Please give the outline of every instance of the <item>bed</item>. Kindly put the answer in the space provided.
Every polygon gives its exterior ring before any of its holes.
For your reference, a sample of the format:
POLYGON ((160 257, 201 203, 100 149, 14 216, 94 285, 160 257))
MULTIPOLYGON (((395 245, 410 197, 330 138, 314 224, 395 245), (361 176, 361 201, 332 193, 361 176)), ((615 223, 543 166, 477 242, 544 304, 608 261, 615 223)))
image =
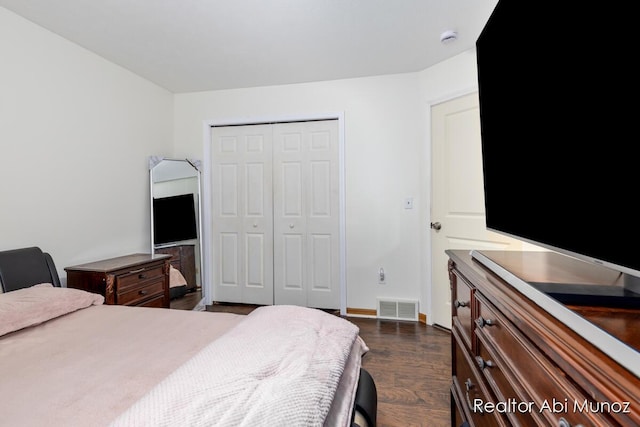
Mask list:
POLYGON ((52 260, 36 247, 0 252, 0 351, 0 412, 5 425, 171 426, 375 426, 377 402, 374 380, 361 366, 361 358, 369 350, 351 322, 319 310, 293 306, 262 306, 248 315, 105 305, 101 295, 61 287, 52 260), (22 259, 27 251, 36 261, 22 259), (52 280, 42 280, 38 270, 52 280))

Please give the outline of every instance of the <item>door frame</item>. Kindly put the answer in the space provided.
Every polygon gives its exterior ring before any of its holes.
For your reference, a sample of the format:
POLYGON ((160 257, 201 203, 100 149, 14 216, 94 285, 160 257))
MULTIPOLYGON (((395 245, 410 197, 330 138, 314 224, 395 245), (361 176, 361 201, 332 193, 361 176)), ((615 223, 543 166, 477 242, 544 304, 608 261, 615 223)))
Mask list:
POLYGON ((203 210, 202 216, 203 220, 202 228, 203 238, 203 281, 202 288, 204 304, 209 304, 214 300, 213 277, 213 268, 210 260, 213 254, 212 231, 210 225, 212 221, 212 196, 211 175, 212 165, 210 160, 212 153, 211 141, 212 135, 212 128, 217 127, 262 124, 270 124, 324 120, 338 120, 338 129, 339 211, 339 259, 340 311, 341 315, 346 315, 346 198, 345 151, 345 139, 344 112, 326 112, 305 114, 212 119, 203 121, 203 186, 202 190, 203 210))

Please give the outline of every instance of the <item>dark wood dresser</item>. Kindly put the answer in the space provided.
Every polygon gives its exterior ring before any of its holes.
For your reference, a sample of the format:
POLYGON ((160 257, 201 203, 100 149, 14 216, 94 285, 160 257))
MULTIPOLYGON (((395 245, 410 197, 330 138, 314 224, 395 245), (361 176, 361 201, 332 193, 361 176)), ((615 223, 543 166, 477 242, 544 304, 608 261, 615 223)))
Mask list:
POLYGON ((178 270, 179 270, 187 282, 187 291, 191 291, 197 289, 196 270, 195 245, 191 244, 192 245, 178 245, 159 248, 154 249, 156 254, 168 254, 172 256, 171 261, 171 265, 178 270))
POLYGON ((169 308, 170 303, 169 292, 169 264, 171 256, 164 254, 157 255, 143 254, 134 254, 97 261, 65 268, 67 275, 67 287, 81 289, 87 291, 102 294, 105 298, 105 304, 169 308))
MULTIPOLYGON (((449 275, 452 294, 452 425, 459 426, 466 421, 472 426, 640 426, 640 380, 629 366, 640 366, 640 310, 633 309, 563 306, 543 294, 534 301, 472 257, 468 251, 449 250, 449 275), (582 330, 578 333, 557 315, 551 315, 549 307, 555 304, 590 328, 596 328, 594 336, 585 338, 582 330), (597 338, 601 335, 614 340, 612 348, 605 348, 597 338), (620 347, 624 362, 614 351, 620 347)), ((615 281, 617 273, 555 254, 540 252, 497 252, 500 264, 511 274, 529 282, 574 283, 602 283, 603 278, 615 281)))

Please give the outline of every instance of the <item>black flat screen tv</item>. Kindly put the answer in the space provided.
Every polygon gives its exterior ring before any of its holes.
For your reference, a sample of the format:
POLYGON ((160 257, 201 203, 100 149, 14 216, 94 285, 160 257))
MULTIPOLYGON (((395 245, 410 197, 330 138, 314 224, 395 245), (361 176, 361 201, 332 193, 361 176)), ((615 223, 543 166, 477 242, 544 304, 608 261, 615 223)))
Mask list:
POLYGON ((196 216, 194 195, 192 193, 160 198, 153 198, 153 217, 154 245, 158 246, 197 238, 196 216))
POLYGON ((524 2, 520 0, 500 0, 476 42, 486 220, 487 228, 588 262, 606 266, 628 276, 632 284, 640 274, 640 252, 635 246, 640 243, 640 213, 637 206, 640 178, 636 144, 640 121, 635 104, 639 79, 634 59, 637 43, 631 10, 621 4, 576 3, 571 7, 559 6, 557 2, 524 2))

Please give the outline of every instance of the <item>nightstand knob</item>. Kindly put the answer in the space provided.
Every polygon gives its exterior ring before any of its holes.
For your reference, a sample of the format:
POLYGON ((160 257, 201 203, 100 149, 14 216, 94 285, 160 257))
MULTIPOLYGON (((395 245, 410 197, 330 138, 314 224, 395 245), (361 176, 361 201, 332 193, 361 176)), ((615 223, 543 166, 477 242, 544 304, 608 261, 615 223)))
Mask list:
POLYGON ((457 308, 461 307, 465 307, 469 306, 469 302, 467 301, 461 301, 457 300, 454 302, 454 306, 457 308))

